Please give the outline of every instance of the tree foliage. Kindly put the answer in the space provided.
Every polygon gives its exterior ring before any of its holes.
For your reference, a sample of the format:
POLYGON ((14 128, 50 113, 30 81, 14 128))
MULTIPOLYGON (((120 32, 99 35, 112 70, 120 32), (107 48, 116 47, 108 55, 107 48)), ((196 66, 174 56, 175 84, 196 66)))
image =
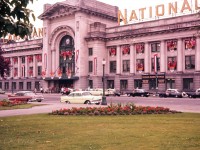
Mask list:
POLYGON ((31 34, 33 25, 30 23, 30 19, 31 15, 34 21, 35 19, 35 17, 32 10, 28 9, 27 7, 30 1, 31 2, 33 3, 34 0, 0 0, 0 37, 5 37, 8 33, 13 34, 17 35, 15 36, 21 36, 19 37, 24 38, 25 35, 27 35, 31 34))

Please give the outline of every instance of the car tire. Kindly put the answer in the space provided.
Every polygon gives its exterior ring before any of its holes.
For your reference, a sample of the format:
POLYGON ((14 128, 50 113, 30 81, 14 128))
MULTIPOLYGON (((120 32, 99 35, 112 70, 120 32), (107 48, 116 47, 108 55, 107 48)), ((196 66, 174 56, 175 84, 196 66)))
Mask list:
POLYGON ((141 96, 142 97, 144 97, 143 93, 141 96))
POLYGON ((83 104, 90 104, 92 103, 88 100, 83 104))
POLYGON ((64 102, 67 104, 70 104, 70 102, 68 101, 64 102))
POLYGON ((132 96, 130 95, 132 94, 127 94, 128 97, 132 96))

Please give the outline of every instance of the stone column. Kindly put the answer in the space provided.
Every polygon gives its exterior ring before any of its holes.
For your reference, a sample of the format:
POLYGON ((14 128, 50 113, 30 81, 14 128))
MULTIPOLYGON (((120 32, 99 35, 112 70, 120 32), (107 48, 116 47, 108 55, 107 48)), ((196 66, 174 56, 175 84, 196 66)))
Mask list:
POLYGON ((36 77, 37 75, 37 69, 36 66, 37 68, 36 63, 37 63, 36 56, 38 55, 34 55, 33 58, 33 77, 36 77))
POLYGON ((51 66, 51 69, 54 73, 55 71, 55 77, 57 72, 56 71, 56 70, 58 66, 56 66, 56 59, 55 55, 56 57, 56 52, 54 48, 52 51, 51 49, 51 53, 52 55, 51 56, 52 64, 55 64, 51 66))
POLYGON ((144 59, 144 68, 145 66, 144 71, 146 73, 150 73, 150 60, 149 62, 150 58, 150 54, 149 43, 145 43, 145 52, 144 56, 145 54, 144 59))
POLYGON ((196 46, 195 59, 195 70, 196 72, 200 72, 200 65, 199 61, 200 57, 200 37, 197 37, 196 40, 196 46))
POLYGON ((167 55, 166 57, 165 43, 164 41, 161 41, 160 57, 160 72, 164 73, 164 71, 165 73, 167 68, 166 65, 166 59, 167 55))
POLYGON ((130 47, 130 73, 133 74, 135 73, 135 67, 136 61, 135 56, 135 52, 133 44, 131 44, 130 47))
POLYGON ((28 59, 28 58, 29 57, 25 56, 25 73, 24 77, 28 77, 28 70, 29 68, 28 67, 28 62, 29 64, 28 59))
POLYGON ((182 39, 178 39, 178 43, 177 56, 177 72, 181 73, 183 70, 183 48, 182 44, 183 46, 182 39))
POLYGON ((13 57, 11 57, 10 60, 11 63, 10 64, 12 67, 10 71, 10 77, 14 77, 14 69, 15 67, 13 61, 13 57))
POLYGON ((117 61, 116 59, 117 63, 117 70, 116 74, 121 74, 121 53, 120 46, 117 46, 117 61))
POLYGON ((21 57, 18 57, 18 65, 17 63, 18 67, 18 73, 17 77, 21 77, 22 76, 21 72, 22 70, 21 61, 21 57))

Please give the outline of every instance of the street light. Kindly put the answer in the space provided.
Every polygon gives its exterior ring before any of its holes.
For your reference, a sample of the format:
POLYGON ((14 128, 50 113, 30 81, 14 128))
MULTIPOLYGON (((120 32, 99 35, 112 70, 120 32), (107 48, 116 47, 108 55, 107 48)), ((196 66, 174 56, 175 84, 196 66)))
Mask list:
POLYGON ((105 66, 106 62, 104 58, 102 61, 103 69, 103 79, 102 77, 103 83, 103 92, 102 101, 102 105, 107 105, 107 103, 105 93, 105 83, 104 85, 105 81, 105 66))

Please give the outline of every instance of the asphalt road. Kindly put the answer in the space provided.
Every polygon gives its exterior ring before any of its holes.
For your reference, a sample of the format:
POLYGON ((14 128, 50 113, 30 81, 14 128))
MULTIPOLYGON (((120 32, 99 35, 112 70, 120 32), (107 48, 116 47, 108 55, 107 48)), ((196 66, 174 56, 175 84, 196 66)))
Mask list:
MULTIPOLYGON (((122 96, 118 97, 107 97, 107 101, 108 105, 111 103, 115 104, 118 103, 125 104, 129 103, 133 103, 137 106, 158 106, 170 108, 171 110, 175 110, 183 112, 191 112, 200 113, 200 97, 199 99, 181 98, 167 98, 151 97, 145 98, 147 97, 133 97, 122 96)), ((34 107, 29 109, 8 110, 6 110, 0 111, 0 117, 10 116, 31 114, 44 113, 49 113, 53 111, 51 110, 57 110, 62 108, 81 107, 87 107, 89 106, 94 107, 92 106, 99 107, 103 107, 106 105, 91 105, 77 104, 79 105, 74 104, 70 104, 60 103, 60 98, 61 94, 43 94, 43 95, 45 99, 41 104, 46 104, 46 105, 34 107)), ((0 95, 0 100, 8 97, 7 96, 7 95, 0 95)), ((37 102, 32 102, 35 103, 39 103, 37 102)))

